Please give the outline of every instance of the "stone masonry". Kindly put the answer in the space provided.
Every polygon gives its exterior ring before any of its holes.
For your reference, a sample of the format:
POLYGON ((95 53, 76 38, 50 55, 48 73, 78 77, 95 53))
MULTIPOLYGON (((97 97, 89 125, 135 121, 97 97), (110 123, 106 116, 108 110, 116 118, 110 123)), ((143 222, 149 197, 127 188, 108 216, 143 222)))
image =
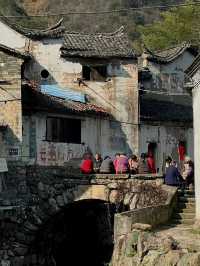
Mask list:
POLYGON ((24 168, 14 166, 10 166, 10 173, 6 180, 7 186, 7 190, 0 195, 0 216, 1 238, 0 253, 1 265, 13 265, 17 266, 24 265, 38 265, 35 254, 30 254, 29 249, 35 238, 36 233, 39 229, 43 225, 64 208, 75 201, 88 200, 99 200, 103 202, 107 202, 115 205, 117 212, 139 208, 165 202, 168 196, 165 190, 162 189, 161 180, 159 177, 153 180, 135 179, 131 179, 123 175, 116 176, 112 175, 96 175, 92 176, 70 175, 66 175, 66 169, 62 168, 28 167, 24 168))
POLYGON ((0 94, 0 126, 6 126, 6 131, 1 131, 1 156, 7 157, 9 148, 14 148, 15 146, 19 147, 22 140, 22 116, 21 93, 21 67, 23 60, 6 54, 0 51, 0 80, 5 81, 7 85, 1 85, 0 94))

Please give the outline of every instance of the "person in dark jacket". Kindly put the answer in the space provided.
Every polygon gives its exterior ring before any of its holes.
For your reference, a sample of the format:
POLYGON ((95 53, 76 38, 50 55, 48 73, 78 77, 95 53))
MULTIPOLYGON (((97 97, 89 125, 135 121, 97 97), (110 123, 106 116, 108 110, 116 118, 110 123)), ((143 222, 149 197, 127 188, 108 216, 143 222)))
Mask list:
POLYGON ((112 159, 108 156, 106 156, 103 161, 100 167, 100 173, 106 174, 110 174, 114 173, 114 165, 112 159))
POLYGON ((147 156, 145 153, 142 153, 139 160, 138 171, 139 174, 148 174, 149 172, 148 165, 146 160, 147 156))
POLYGON ((176 163, 174 160, 166 170, 165 178, 165 182, 167 185, 176 186, 180 186, 182 182, 182 177, 177 167, 176 168, 176 163))
POLYGON ((94 166, 94 171, 95 173, 99 173, 100 172, 100 168, 103 160, 101 156, 102 155, 98 153, 95 155, 94 166))

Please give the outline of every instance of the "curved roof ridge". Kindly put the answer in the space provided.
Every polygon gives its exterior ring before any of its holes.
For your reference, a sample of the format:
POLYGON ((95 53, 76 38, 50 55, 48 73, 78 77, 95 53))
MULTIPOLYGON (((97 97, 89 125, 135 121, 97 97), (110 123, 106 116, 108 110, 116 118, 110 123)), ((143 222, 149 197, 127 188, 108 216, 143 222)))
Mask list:
POLYGON ((120 35, 125 34, 124 31, 124 26, 122 26, 113 32, 87 32, 79 31, 81 32, 75 31, 65 31, 65 35, 70 34, 78 35, 89 36, 101 36, 106 37, 117 36, 115 35, 122 36, 120 35))
POLYGON ((189 42, 184 41, 184 42, 179 43, 181 44, 173 45, 165 49, 161 49, 157 50, 154 52, 151 53, 158 54, 161 52, 166 51, 176 48, 178 48, 179 46, 180 49, 185 48, 187 48, 191 46, 191 43, 189 42))
POLYGON ((183 52, 189 49, 192 54, 197 55, 197 49, 189 42, 183 42, 180 44, 175 45, 177 46, 172 46, 166 49, 159 50, 154 52, 149 49, 150 48, 145 47, 145 49, 149 55, 148 58, 151 61, 153 61, 161 63, 167 63, 171 62, 183 54, 183 52))
POLYGON ((0 21, 1 21, 17 32, 27 37, 34 39, 41 39, 49 36, 53 38, 57 38, 63 36, 65 31, 65 27, 63 25, 62 27, 63 18, 58 21, 57 23, 46 29, 37 29, 27 28, 15 23, 5 16, 0 12, 0 21))

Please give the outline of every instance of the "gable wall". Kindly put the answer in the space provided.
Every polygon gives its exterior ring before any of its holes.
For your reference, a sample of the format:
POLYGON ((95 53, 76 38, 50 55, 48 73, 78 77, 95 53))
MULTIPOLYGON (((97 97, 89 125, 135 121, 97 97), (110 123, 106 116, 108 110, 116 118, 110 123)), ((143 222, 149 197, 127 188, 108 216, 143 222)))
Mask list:
MULTIPOLYGON (((111 80, 107 82, 97 82, 93 81, 85 82, 85 85, 79 85, 78 80, 77 79, 82 77, 82 64, 89 64, 92 62, 85 59, 86 60, 67 60, 60 57, 60 49, 63 39, 58 39, 56 40, 46 40, 42 42, 32 42, 31 50, 32 50, 35 60, 33 61, 27 66, 25 74, 28 78, 36 80, 41 84, 55 84, 64 88, 68 88, 83 92, 89 96, 90 101, 105 108, 105 109, 113 115, 109 137, 113 152, 117 152, 138 153, 138 73, 137 62, 133 60, 111 60, 106 62, 108 66, 108 72, 111 80), (47 80, 43 80, 40 75, 42 69, 46 69, 49 71, 50 75, 47 80)), ((94 64, 102 64, 102 61, 96 60, 95 59, 94 64)))
POLYGON ((27 38, 22 35, 18 33, 2 22, 0 20, 0 44, 2 44, 11 48, 18 49, 23 51, 25 48, 27 40, 27 38))
POLYGON ((145 86, 145 88, 157 91, 165 91, 171 93, 185 93, 184 88, 184 71, 190 66, 193 61, 195 57, 190 53, 186 50, 184 53, 172 62, 167 64, 159 64, 152 62, 148 61, 148 66, 153 75, 153 77, 151 81, 144 82, 145 86))

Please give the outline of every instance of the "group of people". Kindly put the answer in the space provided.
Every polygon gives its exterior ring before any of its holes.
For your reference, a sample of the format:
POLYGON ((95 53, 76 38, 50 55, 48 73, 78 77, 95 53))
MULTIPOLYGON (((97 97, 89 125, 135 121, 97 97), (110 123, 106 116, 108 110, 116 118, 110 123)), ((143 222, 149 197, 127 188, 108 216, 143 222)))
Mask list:
POLYGON ((86 153, 83 158, 80 169, 83 174, 101 173, 104 174, 134 174, 145 174, 152 173, 152 174, 156 173, 155 164, 153 157, 150 153, 149 155, 143 153, 141 155, 139 159, 136 155, 133 155, 129 157, 124 153, 117 153, 113 159, 109 156, 105 156, 103 160, 101 156, 99 153, 96 154, 94 160, 91 153, 86 153))
POLYGON ((193 186, 194 182, 194 165, 190 157, 186 156, 184 160, 182 169, 180 171, 176 162, 177 161, 174 161, 169 155, 166 161, 165 181, 165 182, 167 185, 176 186, 182 188, 193 186))

